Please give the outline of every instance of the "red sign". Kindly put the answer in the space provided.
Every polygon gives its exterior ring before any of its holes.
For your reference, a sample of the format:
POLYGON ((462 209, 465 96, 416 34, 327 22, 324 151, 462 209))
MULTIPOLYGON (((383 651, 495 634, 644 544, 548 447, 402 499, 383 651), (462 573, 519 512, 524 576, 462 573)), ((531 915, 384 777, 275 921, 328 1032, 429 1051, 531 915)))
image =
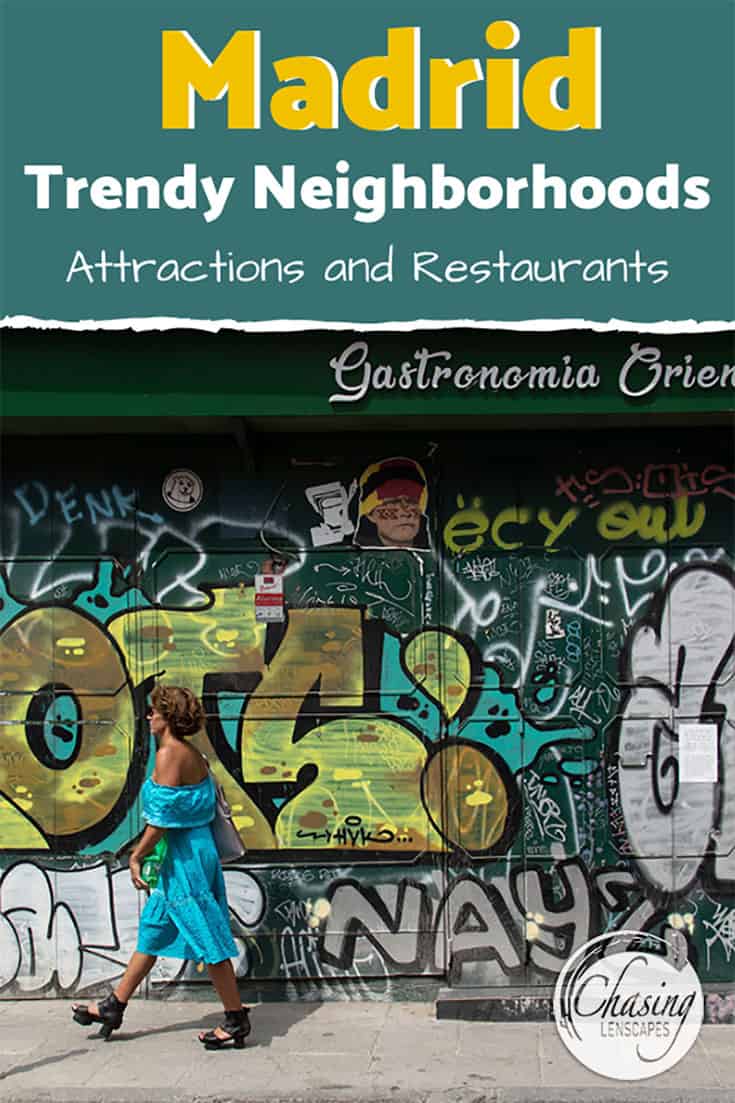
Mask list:
POLYGON ((284 616, 283 575, 269 574, 268 575, 255 575, 255 620, 262 622, 283 622, 284 616))

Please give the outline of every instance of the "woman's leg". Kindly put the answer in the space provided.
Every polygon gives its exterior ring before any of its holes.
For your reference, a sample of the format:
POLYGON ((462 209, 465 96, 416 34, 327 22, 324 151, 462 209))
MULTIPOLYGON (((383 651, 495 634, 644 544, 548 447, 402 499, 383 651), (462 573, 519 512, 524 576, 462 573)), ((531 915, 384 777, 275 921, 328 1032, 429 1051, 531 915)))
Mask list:
POLYGON ((234 970, 230 958, 215 964, 208 964, 208 971, 212 982, 223 1005, 225 1011, 241 1010, 242 1004, 234 970))
POLYGON ((155 956, 135 951, 131 957, 122 978, 114 990, 114 994, 120 1002, 127 1003, 139 985, 149 973, 155 964, 157 959, 155 956))
MULTIPOLYGON (((240 1012, 243 1008, 234 970, 230 958, 215 964, 208 963, 208 971, 213 985, 223 1005, 225 1012, 240 1012)), ((199 1039, 203 1040, 206 1033, 214 1034, 218 1039, 226 1040, 231 1037, 228 1031, 218 1026, 211 1032, 200 1032, 199 1039)))
MULTIPOLYGON (((135 951, 131 957, 122 978, 113 992, 114 996, 122 1003, 127 1003, 139 985, 152 969, 157 959, 155 956, 135 951)), ((98 1002, 94 1001, 85 1005, 73 1005, 77 1007, 84 1007, 93 1015, 99 1015, 98 1002)))

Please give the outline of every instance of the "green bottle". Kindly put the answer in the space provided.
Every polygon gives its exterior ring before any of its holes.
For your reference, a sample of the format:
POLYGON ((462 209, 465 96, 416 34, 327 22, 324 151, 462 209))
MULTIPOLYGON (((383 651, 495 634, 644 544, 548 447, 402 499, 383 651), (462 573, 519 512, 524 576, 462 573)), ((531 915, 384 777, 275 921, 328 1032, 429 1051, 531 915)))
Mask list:
POLYGON ((151 853, 142 861, 141 878, 147 885, 149 890, 153 890, 156 886, 158 882, 160 874, 160 870, 166 856, 168 848, 166 837, 164 834, 160 839, 151 853))

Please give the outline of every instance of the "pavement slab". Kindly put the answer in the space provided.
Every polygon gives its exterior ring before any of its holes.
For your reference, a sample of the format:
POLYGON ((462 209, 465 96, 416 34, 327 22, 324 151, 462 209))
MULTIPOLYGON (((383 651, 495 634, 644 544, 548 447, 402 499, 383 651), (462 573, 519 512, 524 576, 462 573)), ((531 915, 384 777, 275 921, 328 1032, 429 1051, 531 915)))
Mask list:
POLYGON ((215 1026, 222 1016, 215 1003, 148 1000, 133 1000, 122 1028, 107 1043, 95 1037, 95 1028, 74 1024, 67 1001, 0 1001, 0 1099, 5 1103, 166 1103, 301 1103, 337 1103, 614 1103, 735 1103, 735 1026, 705 1026, 692 1050, 674 1069, 649 1081, 625 1083, 602 1079, 575 1060, 562 1043, 552 1023, 486 1023, 436 1019, 433 1003, 267 1003, 252 1009, 253 1032, 244 1051, 207 1052, 196 1042, 197 1031, 215 1026))

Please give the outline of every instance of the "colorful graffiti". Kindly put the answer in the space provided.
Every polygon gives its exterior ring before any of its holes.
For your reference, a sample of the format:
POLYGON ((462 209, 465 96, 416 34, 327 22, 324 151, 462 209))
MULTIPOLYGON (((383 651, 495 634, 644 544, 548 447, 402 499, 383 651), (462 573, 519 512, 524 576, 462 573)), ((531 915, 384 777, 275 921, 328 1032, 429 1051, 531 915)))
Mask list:
MULTIPOLYGON (((214 759, 247 845, 251 849, 442 851, 455 844, 473 855, 503 853, 514 835, 520 800, 516 777, 550 745, 592 738, 593 732, 554 722, 539 727, 521 713, 517 693, 503 686, 499 672, 481 659, 472 641, 446 629, 423 629, 402 640, 379 623, 367 624, 363 609, 322 607, 290 610, 283 626, 257 622, 253 587, 213 588, 204 607, 170 611, 149 605, 120 612, 98 586, 79 592, 71 607, 44 605, 23 609, 7 595, 16 613, 0 632, 0 720, 3 736, 0 778, 5 850, 48 849, 77 854, 108 837, 123 821, 135 803, 150 758, 149 736, 140 719, 147 692, 159 676, 192 685, 202 696, 208 714, 206 732, 196 738, 202 750, 214 759), (460 800, 445 806, 445 787, 463 791, 460 800)), ((537 693, 556 693, 552 677, 537 693)))
MULTIPOLYGON (((580 507, 574 507, 554 513, 547 507, 538 508, 507 506, 491 516, 484 510, 482 498, 474 498, 468 508, 462 495, 457 495, 457 509, 444 525, 443 536, 446 548, 452 553, 468 553, 490 546, 507 552, 530 546, 540 546, 556 551, 563 536, 568 540, 573 536, 571 530, 580 515, 580 507)), ((626 499, 609 504, 597 514, 597 534, 606 541, 617 542, 633 537, 663 545, 675 539, 690 539, 699 533, 706 520, 706 506, 700 501, 691 506, 687 493, 675 498, 671 512, 663 505, 638 504, 626 499)), ((600 505, 599 500, 591 500, 590 505, 600 505)))
MULTIPOLYGON (((158 678, 188 684, 203 696, 208 724, 195 741, 212 761, 249 848, 248 867, 226 871, 242 979, 285 982, 289 995, 329 991, 343 998, 387 998, 401 991, 402 977, 447 978, 455 985, 543 985, 585 939, 612 927, 658 930, 672 942, 683 938, 704 979, 730 976, 735 912, 735 577, 731 567, 730 466, 692 461, 586 465, 579 475, 535 476, 536 498, 469 481, 464 467, 443 491, 428 463, 427 529, 441 547, 358 547, 354 542, 360 519, 357 475, 371 469, 368 456, 352 470, 296 479, 285 490, 253 483, 252 505, 238 513, 210 509, 211 481, 202 477, 203 503, 180 515, 132 478, 102 488, 76 474, 54 486, 29 472, 4 498, 0 582, 0 991, 16 995, 93 991, 118 975, 133 945, 140 902, 126 875, 126 853, 141 829, 139 790, 152 768, 154 747, 143 719, 148 695, 158 678), (678 726, 695 720, 717 727, 718 781, 708 785, 679 777, 678 726), (284 621, 258 620, 253 580, 266 561, 263 545, 284 561, 284 621)), ((199 964, 160 961, 151 985, 197 983, 199 964)))

